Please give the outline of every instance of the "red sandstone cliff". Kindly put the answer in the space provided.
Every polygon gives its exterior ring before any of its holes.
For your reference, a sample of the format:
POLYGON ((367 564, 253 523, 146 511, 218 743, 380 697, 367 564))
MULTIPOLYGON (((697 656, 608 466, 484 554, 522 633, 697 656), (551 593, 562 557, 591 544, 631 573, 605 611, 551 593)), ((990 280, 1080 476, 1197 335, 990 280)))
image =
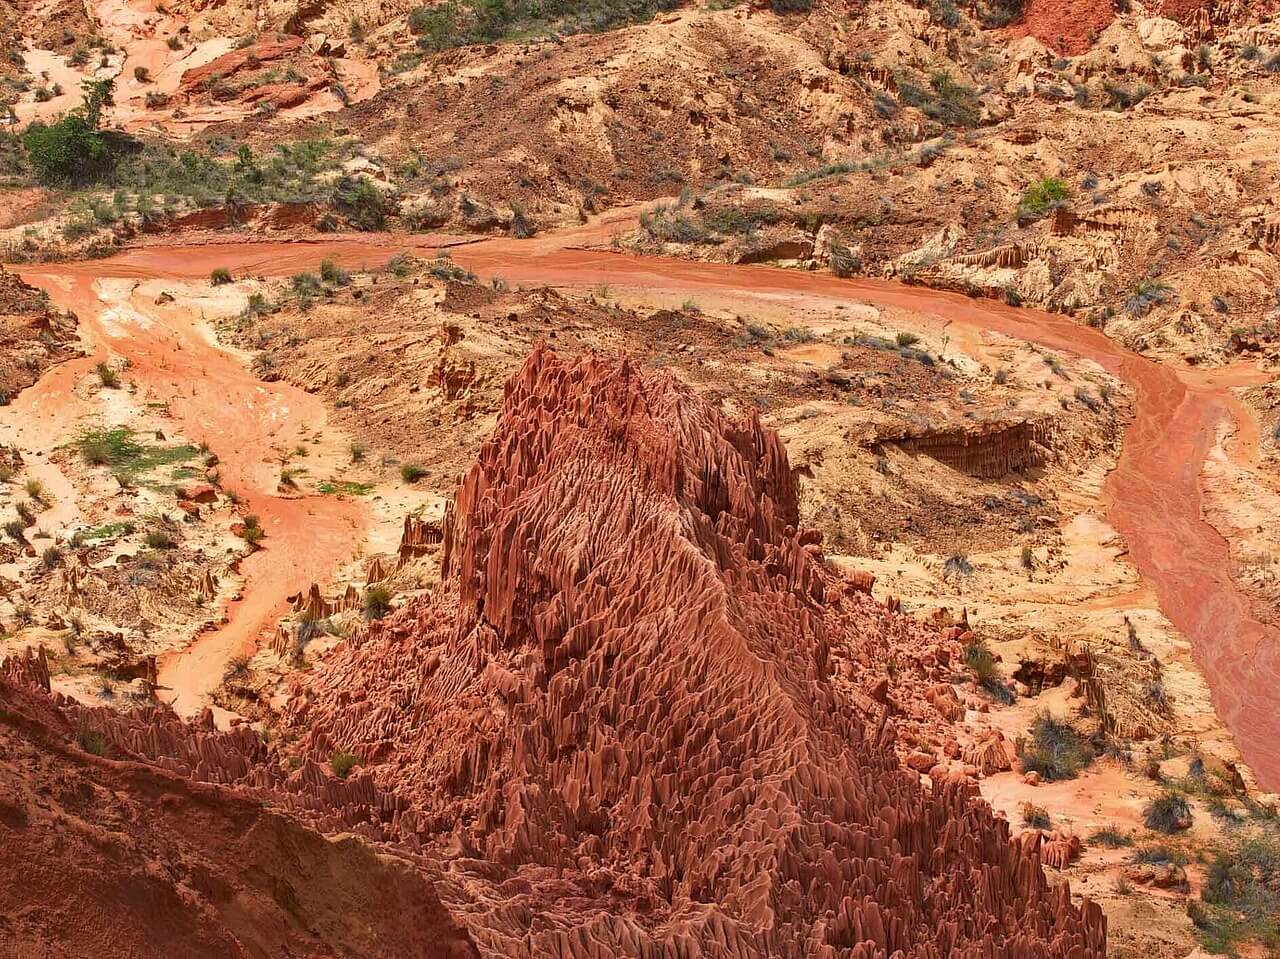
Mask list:
POLYGON ((376 627, 302 681, 287 715, 316 761, 340 747, 363 756, 383 794, 394 795, 399 837, 452 860, 446 902, 462 916, 483 953, 498 956, 1102 956, 1106 923, 1095 905, 1072 906, 1065 885, 1047 886, 1033 840, 1019 845, 972 791, 950 782, 927 787, 895 757, 895 736, 933 718, 926 693, 955 651, 935 633, 888 611, 825 570, 815 534, 797 528, 795 491, 782 442, 753 420, 730 422, 666 374, 593 358, 569 363, 540 347, 508 385, 500 424, 462 485, 445 529, 445 588, 376 627))

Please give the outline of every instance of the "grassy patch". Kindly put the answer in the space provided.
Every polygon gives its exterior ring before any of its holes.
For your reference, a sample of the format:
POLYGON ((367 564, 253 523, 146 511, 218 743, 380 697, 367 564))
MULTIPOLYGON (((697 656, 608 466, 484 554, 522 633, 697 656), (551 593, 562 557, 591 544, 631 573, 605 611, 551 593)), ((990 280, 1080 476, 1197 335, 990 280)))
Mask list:
POLYGON ((1206 870, 1200 902, 1193 902, 1187 910, 1197 928, 1197 936, 1205 949, 1211 953, 1237 956, 1245 944, 1259 944, 1272 956, 1280 949, 1280 839, 1273 828, 1252 830, 1230 838, 1228 842, 1215 850, 1206 870))
POLYGON ((126 427, 85 429, 73 443, 84 460, 91 465, 111 467, 114 472, 131 478, 159 467, 188 461, 198 456, 200 452, 196 446, 185 444, 170 446, 148 445, 138 440, 134 431, 126 427))
POLYGON ((1144 823, 1150 829, 1167 834, 1171 834, 1190 825, 1192 820, 1192 813, 1190 805, 1185 797, 1171 791, 1167 791, 1149 801, 1144 810, 1144 823))
POLYGON ((365 592, 362 603, 365 617, 372 620, 384 617, 391 609, 392 594, 386 586, 375 585, 368 588, 365 592))
POLYGON ((1121 832, 1114 826, 1109 826, 1094 831, 1089 838, 1090 843, 1112 849, 1132 846, 1134 841, 1131 834, 1121 832))
POLYGON ((361 496, 367 495, 372 492, 374 488, 372 484, 332 480, 328 480, 317 484, 316 488, 319 493, 327 495, 338 495, 361 496))

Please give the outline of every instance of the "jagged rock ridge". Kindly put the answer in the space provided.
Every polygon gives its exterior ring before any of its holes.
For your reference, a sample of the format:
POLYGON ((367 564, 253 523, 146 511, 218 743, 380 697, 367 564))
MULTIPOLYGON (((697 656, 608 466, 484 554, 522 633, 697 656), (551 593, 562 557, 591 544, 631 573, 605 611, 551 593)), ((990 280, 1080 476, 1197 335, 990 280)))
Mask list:
POLYGON ((299 684, 286 715, 315 759, 344 748, 364 757, 380 787, 410 805, 396 816, 403 837, 454 859, 445 903, 460 913, 484 954, 509 956, 720 955, 751 956, 1103 956, 1106 923, 1095 905, 1072 906, 1066 884, 1049 888, 1040 867, 1038 835, 1019 843, 965 784, 942 781, 926 787, 894 755, 897 732, 937 717, 930 694, 956 650, 941 636, 882 607, 823 566, 818 533, 797 528, 796 494, 784 446, 753 418, 731 422, 666 373, 593 358, 567 363, 540 346, 508 384, 501 421, 462 484, 444 530, 445 587, 364 634, 299 684))

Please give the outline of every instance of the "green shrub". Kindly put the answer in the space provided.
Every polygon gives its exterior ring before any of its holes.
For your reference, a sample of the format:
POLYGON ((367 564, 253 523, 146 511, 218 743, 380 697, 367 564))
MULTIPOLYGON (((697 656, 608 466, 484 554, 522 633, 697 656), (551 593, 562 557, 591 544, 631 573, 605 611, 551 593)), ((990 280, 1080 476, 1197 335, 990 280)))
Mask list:
POLYGON ((1159 281, 1151 280, 1143 280, 1126 300, 1124 306, 1125 310, 1131 315, 1137 317, 1145 316, 1154 306, 1164 303, 1173 298, 1173 290, 1169 285, 1159 281))
POLYGON ((1144 822, 1147 827, 1155 831, 1170 834, 1188 827, 1192 820, 1192 811, 1186 798, 1173 792, 1166 791, 1149 802, 1144 809, 1144 822))
POLYGON ((1070 192, 1067 183, 1061 179, 1053 177, 1046 177, 1026 188, 1018 205, 1016 214, 1019 223, 1026 223, 1038 220, 1067 202, 1070 192))
POLYGON ((927 117, 947 126, 976 126, 981 116, 977 90, 957 82, 947 71, 935 71, 930 77, 928 89, 922 88, 905 77, 898 79, 899 97, 903 103, 920 109, 927 117))
POLYGON ((704 242, 709 236, 707 228, 687 215, 660 206, 651 211, 647 211, 640 216, 640 226, 656 238, 665 242, 688 243, 704 242))
POLYGON ((106 138, 80 114, 72 113, 53 123, 33 122, 22 135, 22 142, 27 151, 33 171, 42 184, 61 185, 90 180, 108 166, 110 155, 106 138))
POLYGON ((103 757, 109 753, 109 744, 105 734, 95 730, 82 730, 77 736, 77 743, 85 752, 96 756, 103 757))
POLYGON ((1032 723, 1029 739, 1019 742, 1019 755, 1023 772, 1037 772, 1048 781, 1072 779, 1095 758, 1095 751, 1089 740, 1078 731, 1071 723, 1058 720, 1046 714, 1039 714, 1032 723))
POLYGON ((104 388, 115 389, 120 387, 121 381, 118 372, 106 362, 99 362, 96 367, 96 372, 99 378, 101 384, 104 388))
POLYGON ((379 585, 370 586, 365 592, 362 603, 364 615, 367 619, 374 620, 383 618, 391 609, 392 594, 387 587, 379 585))
POLYGON ((144 542, 147 547, 151 549, 169 549, 175 547, 175 541, 173 536, 168 531, 161 529, 153 529, 147 531, 144 537, 144 542))
POLYGON ((407 484, 412 484, 417 482, 428 475, 428 470, 418 464, 406 463, 401 466, 400 473, 403 482, 407 484))
POLYGON ((1030 802, 1024 802, 1021 806, 1021 815, 1024 826, 1042 829, 1050 829, 1051 821, 1048 811, 1042 807, 1037 806, 1030 802))
POLYGON ((359 765, 360 761, 356 755, 342 750, 338 750, 333 753, 330 762, 331 768, 335 775, 345 780, 354 768, 359 765))
POLYGON ((381 230, 384 226, 387 213, 385 196, 369 179, 344 176, 336 184, 334 190, 334 205, 358 230, 369 231, 381 230))
POLYGON ((1121 832, 1114 826, 1108 826, 1094 831, 1089 838, 1090 843, 1103 846, 1111 849, 1132 846, 1134 841, 1131 834, 1121 832))
POLYGON ((224 267, 220 267, 213 270, 210 275, 210 281, 213 286, 227 285, 233 282, 233 278, 230 270, 224 267))
POLYGON ((325 258, 320 265, 320 276, 323 282, 338 286, 346 286, 350 284, 352 279, 349 272, 339 267, 331 260, 325 258))
POLYGON ((513 236, 520 239, 530 238, 537 233, 537 226, 527 213, 522 204, 513 202, 510 231, 513 236))

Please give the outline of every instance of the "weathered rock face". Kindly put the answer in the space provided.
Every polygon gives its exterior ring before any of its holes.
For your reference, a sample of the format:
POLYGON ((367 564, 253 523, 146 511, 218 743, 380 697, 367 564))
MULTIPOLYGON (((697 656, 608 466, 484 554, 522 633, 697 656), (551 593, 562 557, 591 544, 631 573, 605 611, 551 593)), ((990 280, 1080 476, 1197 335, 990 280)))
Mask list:
POLYGON ((32 384, 46 368, 75 356, 76 322, 74 316, 56 313, 42 293, 25 283, 13 273, 0 269, 0 405, 10 402, 19 392, 32 384))
POLYGON ((427 959, 465 959, 477 951, 442 906, 425 871, 406 860, 381 855, 351 836, 327 837, 263 803, 260 795, 199 781, 206 776, 228 780, 250 767, 249 757, 263 746, 247 727, 231 735, 193 728, 158 709, 124 714, 79 707, 48 693, 44 657, 21 657, 0 663, 0 839, 0 915, 4 930, 3 956, 127 956, 151 959, 186 957, 281 956, 332 957, 390 955, 427 959), (156 755, 166 755, 168 770, 144 763, 156 755))
POLYGON ((380 789, 410 806, 396 815, 403 836, 451 858, 463 879, 442 896, 464 918, 483 953, 498 956, 1102 956, 1106 921, 1093 903, 1074 908, 1065 885, 1049 889, 1039 865, 1038 836, 1020 845, 963 782, 928 787, 895 757, 896 730, 939 717, 924 692, 941 677, 954 643, 889 611, 823 567, 817 533, 797 529, 796 491, 780 439, 753 420, 730 422, 665 373, 595 359, 567 363, 540 347, 508 384, 504 412, 444 522, 444 588, 380 624, 300 682, 287 714, 314 759, 344 748, 365 758, 380 789))

